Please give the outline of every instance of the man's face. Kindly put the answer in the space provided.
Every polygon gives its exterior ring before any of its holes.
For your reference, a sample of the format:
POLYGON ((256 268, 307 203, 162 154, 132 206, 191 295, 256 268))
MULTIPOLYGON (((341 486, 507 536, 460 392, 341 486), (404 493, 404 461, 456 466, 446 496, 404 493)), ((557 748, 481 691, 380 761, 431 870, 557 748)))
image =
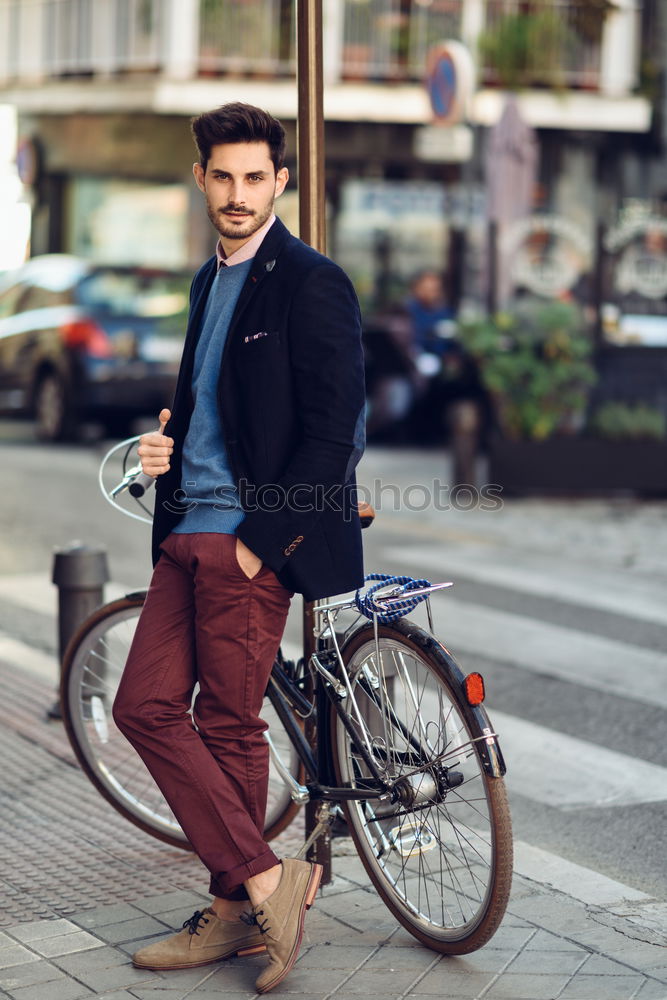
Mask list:
POLYGON ((224 242, 233 241, 232 246, 236 249, 245 243, 268 219, 272 213, 275 198, 281 194, 285 187, 289 176, 286 168, 281 168, 276 174, 267 142, 253 142, 215 145, 212 149, 205 173, 200 164, 195 164, 193 170, 197 185, 204 194, 209 218, 224 242))
POLYGON ((443 298, 443 286, 440 278, 436 273, 428 272, 420 277, 413 287, 413 293, 415 298, 426 307, 432 308, 439 304, 443 298))

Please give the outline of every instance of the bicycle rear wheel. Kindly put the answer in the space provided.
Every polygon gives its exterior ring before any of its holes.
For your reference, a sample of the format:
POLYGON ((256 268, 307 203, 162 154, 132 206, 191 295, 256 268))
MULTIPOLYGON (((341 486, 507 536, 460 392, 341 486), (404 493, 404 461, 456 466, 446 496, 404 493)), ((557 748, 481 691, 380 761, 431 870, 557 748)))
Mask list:
POLYGON ((484 710, 470 707, 462 691, 463 675, 448 651, 423 630, 403 619, 389 626, 379 626, 377 646, 372 626, 365 626, 352 635, 342 650, 353 693, 342 700, 347 726, 333 709, 332 746, 335 770, 340 784, 363 788, 379 787, 368 761, 372 761, 392 791, 391 800, 348 801, 344 805, 350 831, 368 875, 388 908, 415 937, 436 951, 458 955, 478 949, 490 939, 502 919, 509 898, 513 855, 510 817, 504 781, 488 773, 483 758, 492 729, 484 710))
MULTIPOLYGON (((110 603, 96 610, 82 625, 70 643, 64 657, 61 687, 62 715, 70 742, 84 772, 108 802, 127 819, 150 835, 179 848, 190 849, 190 845, 159 789, 137 753, 117 728, 112 717, 112 706, 145 597, 143 591, 110 603)), ((287 788, 271 763, 264 838, 271 840, 290 823, 299 808, 291 799, 287 788)), ((298 757, 267 695, 261 716, 269 725, 270 734, 282 760, 300 781, 298 757)))

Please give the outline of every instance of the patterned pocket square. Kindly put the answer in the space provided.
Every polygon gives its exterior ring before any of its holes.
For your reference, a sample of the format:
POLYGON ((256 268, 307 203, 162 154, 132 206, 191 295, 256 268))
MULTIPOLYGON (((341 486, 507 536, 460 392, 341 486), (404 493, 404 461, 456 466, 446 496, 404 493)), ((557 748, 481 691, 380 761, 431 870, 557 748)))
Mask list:
POLYGON ((249 343, 265 337, 269 336, 268 332, 264 331, 260 331, 252 335, 245 336, 244 343, 249 343))

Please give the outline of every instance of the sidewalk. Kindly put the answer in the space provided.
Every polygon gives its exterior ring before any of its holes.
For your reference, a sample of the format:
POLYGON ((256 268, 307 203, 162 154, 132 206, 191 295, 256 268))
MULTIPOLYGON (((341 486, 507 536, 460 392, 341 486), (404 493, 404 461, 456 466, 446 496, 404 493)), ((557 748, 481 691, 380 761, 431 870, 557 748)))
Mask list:
MULTIPOLYGON (((48 684, 5 663, 0 665, 0 758, 3 763, 3 803, 0 815, 0 996, 21 1000, 72 1000, 94 996, 110 1000, 250 998, 262 958, 237 959, 200 969, 158 974, 133 969, 129 956, 137 947, 176 927, 206 902, 204 873, 195 858, 151 840, 115 815, 76 768, 60 724, 45 725, 42 715, 54 696, 48 684)), ((600 876, 598 902, 583 901, 526 878, 516 877, 509 912, 493 940, 477 954, 447 959, 422 947, 397 924, 378 899, 346 840, 335 841, 334 883, 323 889, 308 919, 302 952, 296 967, 274 995, 297 995, 305 1000, 345 1000, 363 995, 370 1000, 417 1000, 442 996, 452 1000, 616 1000, 667 1000, 667 966, 665 906, 600 876)), ((284 835, 278 852, 292 853, 303 836, 297 825, 284 835)))

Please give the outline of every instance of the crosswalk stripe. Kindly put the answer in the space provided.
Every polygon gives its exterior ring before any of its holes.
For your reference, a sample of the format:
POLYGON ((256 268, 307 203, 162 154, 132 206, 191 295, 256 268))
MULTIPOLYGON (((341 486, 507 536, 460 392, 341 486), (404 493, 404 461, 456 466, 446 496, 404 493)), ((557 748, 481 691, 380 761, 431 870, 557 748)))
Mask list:
MULTIPOLYGON (((4 575, 0 575, 0 599, 22 608, 42 614, 53 616, 57 615, 58 595, 58 590, 45 572, 4 575)), ((113 600, 133 589, 112 581, 104 587, 105 601, 113 600)))
POLYGON ((514 840, 514 872, 535 882, 552 888, 589 905, 610 906, 627 901, 634 901, 638 903, 650 903, 652 897, 634 888, 611 879, 591 869, 572 862, 560 856, 519 840, 514 840))
POLYGON ((667 768, 647 762, 493 709, 490 713, 492 724, 499 735, 500 744, 508 766, 506 781, 509 790, 531 800, 566 810, 576 810, 630 805, 667 800, 667 768))
POLYGON ((0 660, 11 663, 13 667, 25 670, 39 677, 56 685, 59 677, 59 665, 56 657, 0 631, 0 660))
POLYGON ((544 556, 522 553, 520 557, 513 550, 504 561, 495 550, 479 546, 457 544, 453 546, 429 546, 389 547, 383 551, 387 559, 417 567, 431 568, 440 574, 439 579, 468 579, 525 593, 627 616, 667 626, 667 586, 655 581, 633 577, 628 581, 612 570, 603 572, 568 561, 562 564, 550 554, 548 574, 544 569, 544 556))
POLYGON ((534 673, 551 676, 598 691, 654 706, 667 707, 667 655, 618 641, 587 634, 578 630, 543 622, 529 617, 458 600, 447 593, 445 597, 437 594, 432 598, 436 634, 455 654, 464 653, 511 664, 534 673))

